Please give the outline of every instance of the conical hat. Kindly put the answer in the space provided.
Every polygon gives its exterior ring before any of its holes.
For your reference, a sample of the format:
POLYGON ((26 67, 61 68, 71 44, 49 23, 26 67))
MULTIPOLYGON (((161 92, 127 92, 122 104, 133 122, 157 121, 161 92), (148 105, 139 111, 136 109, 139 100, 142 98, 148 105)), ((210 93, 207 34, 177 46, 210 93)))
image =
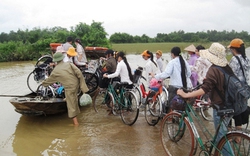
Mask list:
POLYGON ((190 52, 195 52, 196 48, 192 43, 191 45, 190 45, 183 50, 190 52))

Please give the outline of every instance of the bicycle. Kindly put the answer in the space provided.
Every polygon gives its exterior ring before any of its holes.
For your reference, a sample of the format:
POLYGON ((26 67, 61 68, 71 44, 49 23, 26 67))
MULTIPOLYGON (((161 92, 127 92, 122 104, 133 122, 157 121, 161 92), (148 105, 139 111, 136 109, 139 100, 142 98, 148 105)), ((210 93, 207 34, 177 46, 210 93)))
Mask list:
POLYGON ((27 85, 31 92, 36 93, 38 87, 44 79, 46 79, 50 74, 53 69, 53 68, 48 64, 52 62, 52 57, 49 55, 45 55, 41 57, 40 57, 36 63, 35 65, 35 69, 28 75, 27 80, 27 85))
POLYGON ((161 118, 163 118, 168 110, 166 110, 166 106, 168 105, 168 100, 167 102, 168 96, 168 92, 166 87, 162 84, 163 82, 164 81, 158 81, 161 83, 160 87, 156 90, 155 89, 151 89, 147 92, 145 88, 145 86, 141 81, 141 79, 146 80, 142 75, 143 68, 142 67, 138 67, 135 72, 135 77, 133 92, 135 92, 138 98, 139 104, 145 106, 144 112, 145 118, 147 122, 150 126, 154 126, 158 123, 161 118))
POLYGON ((77 66, 82 72, 83 75, 85 79, 85 81, 89 90, 87 93, 88 94, 92 94, 96 91, 97 91, 99 84, 99 79, 101 71, 101 67, 102 63, 100 60, 92 60, 88 63, 88 67, 84 66, 77 66))
POLYGON ((95 109, 100 111, 101 109, 104 110, 103 106, 108 106, 105 108, 110 108, 112 113, 117 116, 119 113, 124 124, 132 126, 136 121, 138 117, 139 113, 139 106, 137 98, 134 92, 131 91, 131 89, 127 89, 128 83, 115 81, 111 80, 106 91, 103 92, 104 96, 104 98, 103 102, 99 103, 94 102, 94 107, 95 109))
POLYGON ((221 110, 217 108, 217 115, 221 117, 220 119, 219 125, 216 130, 214 135, 211 134, 203 123, 193 109, 193 100, 181 98, 182 102, 180 100, 179 102, 183 108, 179 110, 175 110, 167 114, 163 119, 160 132, 162 145, 167 155, 183 155, 184 149, 188 151, 188 155, 195 155, 197 151, 197 145, 199 144, 200 150, 199 155, 212 155, 216 156, 221 155, 250 155, 250 134, 240 131, 228 131, 216 144, 216 141, 220 128, 225 122, 225 117, 232 117, 233 109, 225 109, 221 110), (206 140, 204 143, 204 138, 201 137, 194 123, 194 119, 196 119, 206 140), (240 138, 240 142, 235 141, 240 138))
MULTIPOLYGON (((159 88, 155 90, 156 89, 150 89, 148 93, 147 92, 147 97, 145 103, 145 108, 144 112, 145 118, 147 122, 150 126, 155 126, 159 121, 161 119, 166 115, 169 110, 168 110, 166 106, 168 106, 168 92, 166 88, 161 84, 159 88)), ((145 90, 142 89, 143 94, 145 94, 145 90)), ((161 81, 160 83, 162 83, 161 81)))

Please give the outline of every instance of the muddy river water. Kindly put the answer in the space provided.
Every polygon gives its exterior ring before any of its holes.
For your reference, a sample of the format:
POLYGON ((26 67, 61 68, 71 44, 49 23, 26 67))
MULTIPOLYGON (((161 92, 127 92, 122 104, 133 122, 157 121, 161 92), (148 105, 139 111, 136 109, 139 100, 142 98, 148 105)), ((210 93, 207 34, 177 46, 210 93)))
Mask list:
MULTIPOLYGON (((67 117, 67 113, 49 116, 26 116, 15 112, 14 108, 9 101, 12 97, 0 97, 0 156, 36 156, 40 155, 45 156, 112 156, 120 155, 137 156, 154 156, 165 155, 164 150, 161 144, 160 135, 160 129, 161 121, 155 126, 149 126, 145 120, 142 112, 140 112, 139 117, 135 124, 131 126, 128 126, 123 123, 120 117, 106 114, 100 114, 96 113, 91 105, 81 107, 81 113, 78 117, 80 124, 78 127, 72 126, 72 120, 67 117)), ((26 84, 27 75, 34 69, 34 62, 12 62, 10 63, 0 63, 0 95, 24 95, 30 92, 26 84)), ((140 55, 128 55, 127 58, 134 70, 139 65, 143 66, 145 63, 140 55)), ((163 58, 166 64, 170 58, 169 54, 164 54, 163 58)), ((207 123, 207 127, 212 127, 213 123, 207 123)), ((185 149, 182 154, 185 155, 185 149)))

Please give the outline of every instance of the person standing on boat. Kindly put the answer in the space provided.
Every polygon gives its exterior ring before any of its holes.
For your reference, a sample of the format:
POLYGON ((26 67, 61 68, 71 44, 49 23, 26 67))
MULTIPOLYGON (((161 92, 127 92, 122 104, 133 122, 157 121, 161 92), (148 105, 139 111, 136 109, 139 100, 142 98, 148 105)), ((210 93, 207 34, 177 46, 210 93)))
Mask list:
POLYGON ((78 39, 75 39, 75 43, 76 47, 77 56, 74 57, 74 61, 76 65, 81 65, 79 66, 83 65, 86 65, 87 61, 86 53, 85 52, 82 44, 80 40, 81 39, 76 38, 78 39))
MULTIPOLYGON (((66 42, 63 44, 62 45, 63 51, 66 52, 68 51, 70 47, 74 47, 73 46, 72 44, 74 40, 73 39, 70 35, 68 38, 67 36, 66 42)), ((66 53, 64 53, 64 57, 65 56, 63 61, 66 62, 68 62, 69 61, 66 53)))
POLYGON ((79 106, 78 103, 78 98, 77 94, 79 90, 79 86, 83 93, 87 92, 89 90, 85 82, 85 80, 80 70, 72 63, 70 63, 62 61, 64 59, 64 55, 61 53, 55 53, 53 56, 53 62, 56 62, 57 64, 49 77, 42 82, 42 85, 46 87, 54 83, 59 82, 64 86, 68 113, 68 117, 72 119, 73 119, 74 126, 75 125, 79 125, 78 121, 77 116, 80 112, 79 106))

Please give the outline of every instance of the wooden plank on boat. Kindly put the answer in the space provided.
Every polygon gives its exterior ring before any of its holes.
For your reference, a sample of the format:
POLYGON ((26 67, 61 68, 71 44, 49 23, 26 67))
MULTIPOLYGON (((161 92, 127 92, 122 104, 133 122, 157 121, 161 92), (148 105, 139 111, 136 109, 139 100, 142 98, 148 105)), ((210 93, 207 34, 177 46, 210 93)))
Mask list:
POLYGON ((105 57, 105 53, 107 49, 108 51, 108 48, 102 47, 85 47, 85 49, 86 57, 92 59, 99 59, 101 57, 105 57))

